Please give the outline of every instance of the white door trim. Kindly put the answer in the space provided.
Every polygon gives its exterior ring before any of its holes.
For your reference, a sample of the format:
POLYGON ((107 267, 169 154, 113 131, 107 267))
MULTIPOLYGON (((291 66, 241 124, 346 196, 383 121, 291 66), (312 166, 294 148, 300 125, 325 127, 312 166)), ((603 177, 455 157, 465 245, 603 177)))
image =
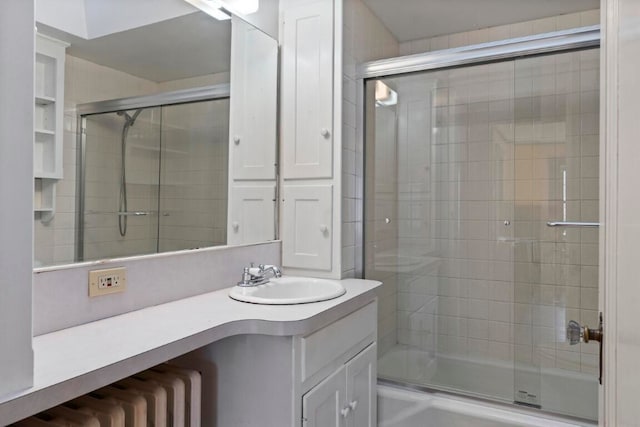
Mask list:
POLYGON ((604 317, 605 341, 602 372, 603 376, 599 394, 599 425, 604 426, 616 426, 615 394, 616 388, 616 365, 615 361, 616 347, 616 257, 617 237, 616 233, 617 203, 617 148, 618 144, 617 113, 618 102, 617 85, 618 78, 617 74, 618 60, 617 56, 618 0, 601 0, 601 62, 600 169, 600 202, 599 265, 599 305, 604 317))

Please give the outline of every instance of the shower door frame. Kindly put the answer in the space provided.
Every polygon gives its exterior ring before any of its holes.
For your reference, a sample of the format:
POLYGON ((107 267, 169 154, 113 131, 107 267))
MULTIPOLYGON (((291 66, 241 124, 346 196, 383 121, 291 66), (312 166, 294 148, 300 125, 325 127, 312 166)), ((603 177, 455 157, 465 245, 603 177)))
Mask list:
POLYGON ((168 106, 204 101, 209 101, 230 98, 230 84, 214 85, 133 97, 121 98, 82 104, 78 104, 76 110, 78 131, 77 138, 77 171, 80 175, 76 177, 76 205, 75 252, 74 256, 75 262, 84 262, 84 214, 86 166, 86 122, 87 116, 110 113, 121 111, 168 106))
MULTIPOLYGON (((459 47, 362 63, 358 68, 356 73, 357 107, 356 127, 357 131, 356 142, 364 154, 366 131, 365 111, 366 107, 366 84, 367 80, 428 71, 435 71, 454 68, 492 63, 549 54, 568 52, 601 47, 601 25, 594 25, 547 33, 459 47)), ((455 392, 444 390, 430 386, 423 386, 385 379, 384 383, 421 391, 460 394, 455 392)), ((364 279, 365 263, 365 227, 363 218, 362 231, 356 238, 356 246, 361 247, 362 269, 356 272, 356 276, 364 279)), ((365 158, 363 154, 358 165, 365 175, 365 158)), ((493 401, 493 400, 466 394, 461 394, 467 397, 484 401, 493 401)), ((360 194, 365 194, 365 179, 361 179, 360 194)), ((364 197, 361 202, 364 213, 365 203, 364 197)), ((539 412, 545 413, 545 409, 538 409, 539 412)), ((574 417, 562 415, 570 420, 574 417)), ((600 393, 599 402, 600 407, 602 398, 600 393)), ((598 292, 602 292, 601 286, 598 292)))

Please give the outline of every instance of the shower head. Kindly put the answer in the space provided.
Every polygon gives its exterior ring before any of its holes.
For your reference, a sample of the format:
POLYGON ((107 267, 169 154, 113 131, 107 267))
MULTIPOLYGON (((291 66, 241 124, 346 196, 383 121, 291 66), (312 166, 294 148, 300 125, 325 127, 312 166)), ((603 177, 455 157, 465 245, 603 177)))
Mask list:
POLYGON ((137 118, 142 111, 142 108, 136 110, 135 111, 132 116, 126 111, 119 111, 118 110, 117 115, 126 117, 125 118, 127 126, 133 126, 137 118))

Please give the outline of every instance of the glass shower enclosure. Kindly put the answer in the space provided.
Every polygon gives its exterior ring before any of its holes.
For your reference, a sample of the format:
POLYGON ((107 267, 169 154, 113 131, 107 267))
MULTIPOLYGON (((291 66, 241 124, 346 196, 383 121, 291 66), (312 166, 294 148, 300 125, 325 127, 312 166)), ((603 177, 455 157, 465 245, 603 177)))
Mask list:
MULTIPOLYGON (((571 345, 565 331, 570 320, 598 327, 598 273, 599 51, 596 40, 589 45, 569 43, 544 52, 525 48, 518 55, 478 56, 471 62, 463 58, 475 49, 460 49, 425 55, 423 71, 416 72, 408 64, 412 57, 397 59, 398 69, 386 75, 375 67, 394 70, 392 59, 369 67, 376 75, 365 80, 364 277, 384 282, 379 298, 379 375, 383 381, 418 388, 435 389, 540 408, 544 410, 593 420, 597 419, 598 395, 598 343, 571 345)), ((476 53, 492 49, 490 44, 476 48, 476 53)), ((502 43, 509 46, 523 43, 522 39, 502 43)), ((539 42, 548 47, 549 36, 539 42)))
POLYGON ((228 84, 195 90, 179 91, 161 95, 100 102, 79 106, 82 131, 79 143, 76 236, 76 261, 93 260, 226 244, 229 99, 228 84))

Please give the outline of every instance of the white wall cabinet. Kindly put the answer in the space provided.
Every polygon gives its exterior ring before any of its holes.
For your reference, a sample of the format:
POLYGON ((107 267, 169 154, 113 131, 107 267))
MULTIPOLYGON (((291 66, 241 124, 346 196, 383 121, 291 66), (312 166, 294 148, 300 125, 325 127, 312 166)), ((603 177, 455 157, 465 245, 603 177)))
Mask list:
POLYGON ((272 240, 276 239, 275 224, 277 161, 277 106, 278 46, 277 42, 251 25, 234 16, 232 28, 231 87, 229 135, 229 176, 227 244, 234 245, 272 240))
POLYGON ((51 219, 55 212, 55 189, 57 180, 63 179, 63 130, 65 50, 68 44, 37 33, 36 42, 35 81, 34 156, 34 210, 43 222, 51 219))
POLYGON ((249 186, 237 185, 232 188, 229 203, 229 215, 227 237, 227 243, 231 245, 275 240, 275 207, 276 187, 275 182, 249 186))
POLYGON ((231 74, 230 83, 232 96, 230 100, 230 125, 229 129, 231 166, 233 180, 276 180, 276 159, 277 101, 278 49, 277 42, 246 22, 234 16, 232 25, 231 74))
POLYGON ((292 267, 313 270, 331 270, 332 262, 332 207, 333 185, 289 185, 285 183, 282 190, 283 201, 282 206, 283 221, 281 230, 282 246, 283 253, 282 260, 284 267, 292 267))
POLYGON ((280 0, 281 30, 281 159, 280 236, 283 242, 283 265, 287 274, 332 278, 342 278, 341 230, 342 198, 342 142, 341 137, 342 71, 342 4, 333 0, 280 0))
POLYGON ((333 1, 320 0, 312 2, 304 2, 286 9, 283 16, 282 73, 283 88, 282 93, 282 103, 283 125, 282 129, 283 153, 283 179, 332 178, 333 134, 333 1))
POLYGON ((233 336, 197 350, 173 361, 183 366, 199 370, 203 375, 203 384, 214 384, 203 391, 203 427, 216 426, 341 427, 376 427, 376 368, 377 302, 372 302, 305 336, 281 336, 253 335, 233 336))
POLYGON ((376 344, 373 343, 342 367, 303 396, 303 427, 323 427, 327 426, 346 427, 376 427, 376 392, 375 388, 376 380, 376 344))

